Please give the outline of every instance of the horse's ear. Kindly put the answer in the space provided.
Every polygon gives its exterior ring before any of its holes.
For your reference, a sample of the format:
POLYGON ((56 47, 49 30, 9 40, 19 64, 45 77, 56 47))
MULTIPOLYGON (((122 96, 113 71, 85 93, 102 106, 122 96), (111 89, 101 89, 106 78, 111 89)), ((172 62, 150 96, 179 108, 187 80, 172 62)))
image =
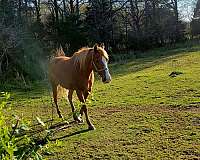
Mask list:
POLYGON ((94 47, 94 52, 97 52, 98 48, 98 44, 95 44, 94 47))
POLYGON ((61 53, 63 50, 63 49, 60 43, 59 50, 61 53))
POLYGON ((65 56, 65 54, 61 45, 60 44, 59 48, 56 49, 56 56, 65 56))
POLYGON ((105 47, 104 43, 102 43, 101 42, 100 47, 104 49, 105 47))

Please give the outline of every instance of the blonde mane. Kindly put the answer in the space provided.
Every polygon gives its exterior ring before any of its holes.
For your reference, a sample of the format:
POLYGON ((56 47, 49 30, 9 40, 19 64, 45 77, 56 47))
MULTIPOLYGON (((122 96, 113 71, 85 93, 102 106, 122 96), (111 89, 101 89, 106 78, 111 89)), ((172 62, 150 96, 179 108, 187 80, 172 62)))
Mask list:
MULTIPOLYGON (((89 52, 90 51, 94 52, 93 48, 85 47, 82 48, 78 50, 78 51, 73 54, 72 58, 76 59, 74 61, 75 66, 76 65, 78 64, 80 65, 80 69, 83 70, 85 69, 85 65, 87 56, 89 52)), ((97 51, 108 60, 108 55, 106 51, 102 48, 100 47, 98 47, 97 51)))
POLYGON ((98 47, 98 49, 97 49, 100 54, 108 60, 109 60, 109 57, 107 53, 102 47, 98 47))
POLYGON ((84 70, 84 67, 86 62, 86 58, 88 53, 90 49, 93 49, 91 48, 84 47, 78 50, 78 51, 73 54, 72 58, 74 58, 74 62, 75 66, 79 65, 80 69, 80 70, 84 70))

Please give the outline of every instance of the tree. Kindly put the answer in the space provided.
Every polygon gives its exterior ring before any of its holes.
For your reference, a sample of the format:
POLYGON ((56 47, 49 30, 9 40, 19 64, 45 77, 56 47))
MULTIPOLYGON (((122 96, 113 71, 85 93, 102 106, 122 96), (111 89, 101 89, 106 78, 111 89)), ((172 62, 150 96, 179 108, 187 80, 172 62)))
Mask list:
POLYGON ((92 41, 101 42, 108 42, 111 37, 112 25, 112 17, 110 17, 111 13, 110 2, 107 0, 91 0, 90 3, 91 4, 87 7, 87 11, 86 16, 87 14, 86 21, 88 29, 88 35, 92 41))
POLYGON ((193 18, 195 18, 199 19, 200 17, 200 0, 198 0, 196 4, 196 8, 194 10, 194 14, 193 18))
POLYGON ((191 31, 193 36, 196 36, 200 34, 200 0, 198 0, 196 4, 196 6, 194 10, 194 13, 193 18, 191 24, 191 31))

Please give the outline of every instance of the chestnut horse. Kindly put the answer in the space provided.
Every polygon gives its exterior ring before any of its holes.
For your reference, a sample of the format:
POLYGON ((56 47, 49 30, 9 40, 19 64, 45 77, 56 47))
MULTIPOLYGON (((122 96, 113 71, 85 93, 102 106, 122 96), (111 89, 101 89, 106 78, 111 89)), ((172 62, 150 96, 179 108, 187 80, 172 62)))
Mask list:
POLYGON ((92 89, 93 84, 94 80, 94 70, 101 76, 103 83, 109 83, 111 80, 111 75, 110 75, 107 63, 108 63, 108 55, 104 48, 104 44, 98 45, 97 44, 92 48, 83 48, 78 51, 74 53, 72 57, 68 57, 64 56, 64 52, 61 48, 57 51, 60 56, 55 57, 50 61, 49 68, 49 76, 50 82, 52 86, 54 102, 56 106, 57 112, 60 118, 62 118, 62 116, 57 103, 57 88, 59 85, 65 89, 69 90, 68 95, 68 99, 72 109, 74 119, 79 122, 82 122, 81 115, 85 114, 87 125, 88 123, 88 128, 92 130, 95 129, 92 123, 90 122, 87 109, 85 103, 92 89), (79 100, 83 104, 80 110, 80 115, 76 116, 75 112, 75 108, 72 101, 72 95, 75 90, 79 100))

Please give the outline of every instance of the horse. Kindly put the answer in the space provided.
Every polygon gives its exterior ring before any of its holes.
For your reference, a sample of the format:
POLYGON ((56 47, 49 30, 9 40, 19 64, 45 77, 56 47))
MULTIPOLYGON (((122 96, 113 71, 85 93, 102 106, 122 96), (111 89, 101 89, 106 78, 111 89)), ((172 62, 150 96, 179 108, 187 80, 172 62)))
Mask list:
POLYGON ((91 93, 94 81, 94 72, 97 72, 101 79, 103 83, 107 83, 111 82, 111 76, 109 72, 108 63, 109 58, 105 48, 104 44, 99 45, 95 44, 92 48, 86 47, 81 49, 76 52, 70 57, 65 56, 64 52, 61 47, 57 52, 57 55, 50 61, 49 66, 49 78, 53 93, 53 98, 59 118, 63 118, 58 106, 57 101, 57 91, 58 85, 68 90, 68 100, 71 106, 72 111, 74 120, 79 122, 83 122, 81 118, 84 112, 85 118, 88 125, 88 130, 94 130, 95 128, 89 119, 87 107, 85 103, 87 99, 89 94, 91 93), (82 104, 80 111, 80 115, 75 114, 75 106, 73 105, 72 98, 74 91, 75 91, 79 100, 82 104))

